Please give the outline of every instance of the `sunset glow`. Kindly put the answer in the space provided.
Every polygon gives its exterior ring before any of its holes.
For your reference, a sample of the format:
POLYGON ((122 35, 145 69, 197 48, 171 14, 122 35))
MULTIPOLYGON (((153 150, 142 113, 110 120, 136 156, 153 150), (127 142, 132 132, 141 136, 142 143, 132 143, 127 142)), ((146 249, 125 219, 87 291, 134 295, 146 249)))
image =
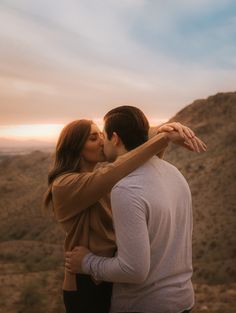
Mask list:
POLYGON ((64 125, 62 124, 29 124, 27 125, 12 125, 0 126, 0 137, 12 139, 23 140, 33 139, 38 140, 54 141, 58 136, 60 132, 64 125))
MULTIPOLYGON (((126 104, 138 107, 150 117, 164 118, 173 116, 179 111, 197 99, 202 99, 219 92, 234 91, 236 78, 235 39, 236 20, 235 16, 236 4, 235 0, 195 0, 157 1, 140 0, 58 1, 0 0, 0 18, 2 25, 0 29, 0 125, 65 124, 76 118, 91 117, 101 117, 112 108, 126 104)), ((34 136, 40 137, 57 136, 58 126, 42 126, 11 127, 10 134, 18 138, 34 136)))
MULTIPOLYGON (((23 125, 8 125, 0 126, 0 138, 14 139, 19 140, 29 140, 29 139, 45 141, 55 141, 58 137, 61 131, 65 124, 25 124, 23 125)), ((165 122, 167 120, 154 119, 150 119, 150 125, 152 126, 159 125, 165 122)), ((94 118, 93 120, 98 126, 102 131, 103 127, 103 122, 102 118, 94 118)))

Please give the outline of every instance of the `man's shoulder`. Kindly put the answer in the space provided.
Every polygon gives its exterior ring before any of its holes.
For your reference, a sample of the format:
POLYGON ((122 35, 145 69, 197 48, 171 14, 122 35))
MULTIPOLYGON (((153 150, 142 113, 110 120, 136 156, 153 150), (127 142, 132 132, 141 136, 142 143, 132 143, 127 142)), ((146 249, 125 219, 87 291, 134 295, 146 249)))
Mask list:
POLYGON ((113 188, 113 189, 117 187, 128 189, 132 188, 132 186, 136 186, 135 187, 139 186, 143 188, 150 182, 151 183, 155 178, 155 184, 160 178, 161 180, 165 179, 165 174, 169 173, 170 176, 177 177, 181 174, 177 168, 169 162, 159 158, 155 156, 148 161, 146 163, 139 167, 123 178, 118 182, 116 184, 113 188))
POLYGON ((116 184, 113 188, 113 189, 116 187, 122 187, 127 189, 134 185, 140 184, 141 186, 143 181, 145 177, 151 177, 149 176, 153 174, 153 164, 156 164, 157 167, 160 160, 160 159, 156 156, 151 159, 136 169, 126 176, 116 183, 116 184))

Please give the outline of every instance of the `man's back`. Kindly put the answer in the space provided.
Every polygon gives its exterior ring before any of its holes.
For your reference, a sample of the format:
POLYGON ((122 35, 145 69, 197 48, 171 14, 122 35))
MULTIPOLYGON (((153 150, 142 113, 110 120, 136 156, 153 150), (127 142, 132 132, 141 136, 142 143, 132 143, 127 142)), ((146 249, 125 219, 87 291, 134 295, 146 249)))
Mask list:
MULTIPOLYGON (((191 195, 187 182, 179 171, 169 163, 154 156, 150 161, 123 179, 113 188, 111 196, 114 213, 114 220, 120 220, 119 225, 115 222, 118 247, 123 255, 128 254, 133 255, 132 265, 136 262, 139 266, 147 263, 147 258, 150 262, 149 267, 141 283, 114 283, 111 312, 124 312, 133 311, 149 313, 181 312, 192 307, 194 303, 192 286, 191 282, 192 270, 192 216, 191 195), (127 203, 126 213, 120 216, 119 208, 127 203), (135 247, 130 238, 139 237, 139 247, 135 247), (119 229, 122 219, 125 224, 126 234, 119 229), (126 235, 126 242, 124 248, 118 244, 125 240, 126 235)), ((132 271, 132 266, 127 265, 127 271, 132 271)))

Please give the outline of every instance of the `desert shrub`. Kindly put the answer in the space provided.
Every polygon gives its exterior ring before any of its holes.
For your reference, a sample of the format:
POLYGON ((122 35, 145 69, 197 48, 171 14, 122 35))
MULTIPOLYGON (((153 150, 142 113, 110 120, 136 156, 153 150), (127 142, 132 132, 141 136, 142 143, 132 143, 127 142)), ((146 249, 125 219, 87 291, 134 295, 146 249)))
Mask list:
POLYGON ((1 290, 0 293, 0 308, 5 305, 6 297, 6 292, 5 292, 1 290))
POLYGON ((38 287, 33 283, 29 283, 31 284, 27 284, 23 289, 21 293, 20 299, 20 303, 26 306, 31 306, 38 305, 42 304, 42 298, 38 290, 38 287))
POLYGON ((17 260, 16 254, 15 256, 13 253, 9 252, 3 252, 3 250, 0 254, 0 260, 7 262, 13 262, 17 260))
POLYGON ((50 256, 48 256, 44 257, 38 265, 38 268, 41 270, 50 270, 54 269, 53 270, 60 265, 61 265, 61 259, 52 255, 50 256))
POLYGON ((33 271, 38 271, 55 270, 55 268, 61 265, 62 261, 60 258, 52 255, 48 255, 44 256, 35 254, 29 254, 25 260, 24 265, 26 270, 30 272, 33 271))
POLYGON ((39 284, 36 283, 38 282, 29 282, 25 284, 25 285, 22 289, 19 299, 18 303, 20 308, 18 312, 19 313, 26 313, 35 312, 40 313, 45 311, 46 297, 41 293, 39 284))

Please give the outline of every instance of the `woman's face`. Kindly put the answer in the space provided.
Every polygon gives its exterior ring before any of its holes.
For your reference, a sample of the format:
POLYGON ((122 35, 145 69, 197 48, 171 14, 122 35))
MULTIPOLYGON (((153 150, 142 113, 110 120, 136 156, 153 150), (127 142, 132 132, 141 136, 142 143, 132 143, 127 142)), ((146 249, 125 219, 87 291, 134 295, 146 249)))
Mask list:
POLYGON ((103 151, 103 147, 104 143, 103 134, 100 130, 96 124, 92 124, 91 127, 90 134, 85 144, 81 153, 81 155, 84 161, 90 163, 96 163, 105 161, 105 156, 103 151))

